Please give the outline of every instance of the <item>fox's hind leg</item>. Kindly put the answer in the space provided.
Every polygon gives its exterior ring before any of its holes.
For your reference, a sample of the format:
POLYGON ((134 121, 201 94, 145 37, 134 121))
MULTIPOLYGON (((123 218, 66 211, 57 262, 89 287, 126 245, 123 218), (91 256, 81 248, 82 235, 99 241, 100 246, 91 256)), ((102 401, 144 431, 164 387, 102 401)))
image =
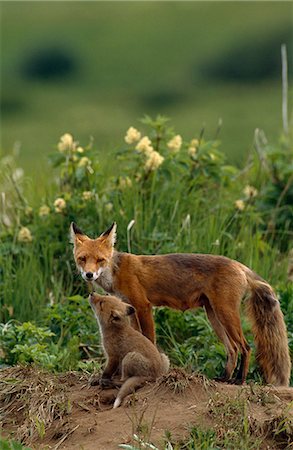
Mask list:
MULTIPOLYGON (((243 334, 240 317, 239 310, 235 305, 231 312, 231 300, 229 305, 229 300, 225 298, 221 300, 221 307, 214 311, 216 316, 218 320, 221 324, 232 345, 236 346, 236 349, 240 351, 241 355, 240 367, 236 377, 235 382, 240 384, 244 383, 248 372, 251 349, 245 338, 243 334)), ((236 366, 237 360, 237 351, 236 355, 234 367, 228 368, 233 370, 229 374, 230 379, 236 366)))
POLYGON ((216 334, 225 347, 226 348, 227 358, 224 376, 217 379, 220 381, 229 381, 236 366, 237 362, 238 349, 236 344, 230 339, 221 323, 216 316, 212 307, 211 306, 210 302, 206 299, 204 306, 209 320, 216 334))

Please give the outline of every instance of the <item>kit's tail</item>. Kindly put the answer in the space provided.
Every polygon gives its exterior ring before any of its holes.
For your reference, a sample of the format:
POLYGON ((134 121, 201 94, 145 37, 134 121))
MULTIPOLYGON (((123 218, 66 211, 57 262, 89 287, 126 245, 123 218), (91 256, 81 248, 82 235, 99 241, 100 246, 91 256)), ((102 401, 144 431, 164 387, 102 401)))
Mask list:
POLYGON ((116 408, 120 406, 124 398, 128 395, 135 392, 138 388, 144 385, 149 379, 150 378, 139 376, 134 376, 129 378, 124 382, 119 391, 115 401, 114 404, 113 408, 116 408))

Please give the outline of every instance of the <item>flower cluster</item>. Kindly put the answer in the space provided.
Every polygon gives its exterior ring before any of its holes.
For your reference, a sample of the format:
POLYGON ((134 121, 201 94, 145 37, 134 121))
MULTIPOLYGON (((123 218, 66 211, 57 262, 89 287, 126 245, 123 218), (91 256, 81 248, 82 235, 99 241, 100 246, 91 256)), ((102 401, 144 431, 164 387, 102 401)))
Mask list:
POLYGON ((196 154, 198 149, 199 143, 198 139, 192 139, 189 145, 188 150, 188 154, 190 157, 194 157, 196 154))
POLYGON ((133 144, 141 139, 141 134, 138 130, 133 127, 130 127, 127 131, 125 137, 125 142, 130 145, 133 144))
POLYGON ((19 242, 29 243, 32 242, 33 238, 31 233, 28 227, 22 227, 19 231, 17 238, 19 242))
POLYGON ((57 198, 54 202, 54 207, 56 212, 59 213, 63 213, 66 208, 66 201, 62 198, 57 198))
POLYGON ((146 157, 144 168, 146 172, 154 171, 164 162, 164 158, 159 152, 154 149, 152 142, 148 136, 143 136, 141 139, 141 133, 133 127, 130 127, 126 133, 125 139, 126 143, 131 144, 138 142, 134 149, 146 157))
POLYGON ((252 199, 258 195, 258 191, 254 186, 248 185, 243 189, 243 193, 245 197, 245 200, 239 199, 234 202, 235 208, 239 210, 239 211, 243 211, 245 209, 246 205, 245 201, 248 201, 252 199))
POLYGON ((175 135, 167 144, 167 146, 172 153, 178 153, 182 145, 182 137, 179 135, 175 135))

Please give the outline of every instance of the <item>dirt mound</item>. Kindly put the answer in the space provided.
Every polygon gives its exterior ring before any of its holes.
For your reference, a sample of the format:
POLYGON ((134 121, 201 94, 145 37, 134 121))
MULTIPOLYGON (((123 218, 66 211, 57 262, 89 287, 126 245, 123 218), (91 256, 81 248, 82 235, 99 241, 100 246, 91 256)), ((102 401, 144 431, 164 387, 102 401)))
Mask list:
POLYGON ((117 390, 101 390, 99 386, 93 386, 94 377, 88 374, 72 373, 53 375, 31 367, 15 367, 2 370, 0 382, 0 416, 3 435, 22 441, 34 449, 59 449, 110 450, 119 448, 119 444, 132 444, 135 440, 137 448, 142 448, 142 442, 151 442, 160 449, 166 449, 166 442, 172 443, 174 449, 183 449, 189 440, 208 439, 220 448, 260 448, 267 449, 286 448, 293 440, 293 388, 284 388, 260 387, 254 384, 241 387, 213 382, 197 374, 188 374, 180 369, 172 369, 167 376, 161 378, 154 384, 148 384, 133 395, 127 398, 123 406, 113 411, 112 405, 117 390), (240 447, 239 439, 245 439, 246 446, 240 447), (249 447, 249 438, 255 446, 249 447))

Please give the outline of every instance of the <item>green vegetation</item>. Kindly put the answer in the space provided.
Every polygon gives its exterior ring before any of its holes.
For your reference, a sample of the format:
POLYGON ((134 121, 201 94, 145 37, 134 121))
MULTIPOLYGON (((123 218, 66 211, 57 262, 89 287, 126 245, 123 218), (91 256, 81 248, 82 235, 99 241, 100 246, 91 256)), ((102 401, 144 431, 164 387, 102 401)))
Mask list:
POLYGON ((14 441, 2 439, 0 436, 0 446, 1 450, 30 450, 30 448, 26 446, 23 446, 21 443, 14 441))
MULTIPOLYGON (((130 128, 125 137, 125 142, 115 153, 115 166, 102 162, 92 142, 82 147, 70 134, 63 135, 55 152, 49 157, 56 169, 57 179, 56 186, 41 199, 36 196, 33 205, 27 200, 22 178, 17 179, 17 172, 5 159, 2 163, 6 196, 2 205, 0 305, 1 325, 1 356, 3 364, 34 363, 53 371, 74 369, 99 370, 102 363, 97 326, 86 298, 88 289, 75 270, 69 236, 69 222, 74 221, 93 238, 105 230, 115 219, 118 224, 118 249, 147 254, 174 252, 190 252, 223 254, 245 263, 266 279, 278 290, 289 333, 289 346, 293 351, 292 319, 293 297, 292 287, 287 283, 288 252, 292 241, 292 179, 288 163, 292 150, 290 138, 283 138, 272 147, 268 144, 259 145, 259 153, 250 159, 248 165, 241 169, 228 164, 217 140, 205 141, 203 133, 187 142, 169 126, 169 121, 160 115, 155 119, 145 116, 139 130, 130 128)), ((214 377, 221 373, 225 356, 224 349, 215 336, 203 311, 182 313, 158 307, 155 314, 159 345, 168 353, 173 364, 214 377)), ((260 381, 260 375, 253 360, 249 377, 260 381)), ((251 343, 250 327, 245 321, 244 326, 251 343)))

